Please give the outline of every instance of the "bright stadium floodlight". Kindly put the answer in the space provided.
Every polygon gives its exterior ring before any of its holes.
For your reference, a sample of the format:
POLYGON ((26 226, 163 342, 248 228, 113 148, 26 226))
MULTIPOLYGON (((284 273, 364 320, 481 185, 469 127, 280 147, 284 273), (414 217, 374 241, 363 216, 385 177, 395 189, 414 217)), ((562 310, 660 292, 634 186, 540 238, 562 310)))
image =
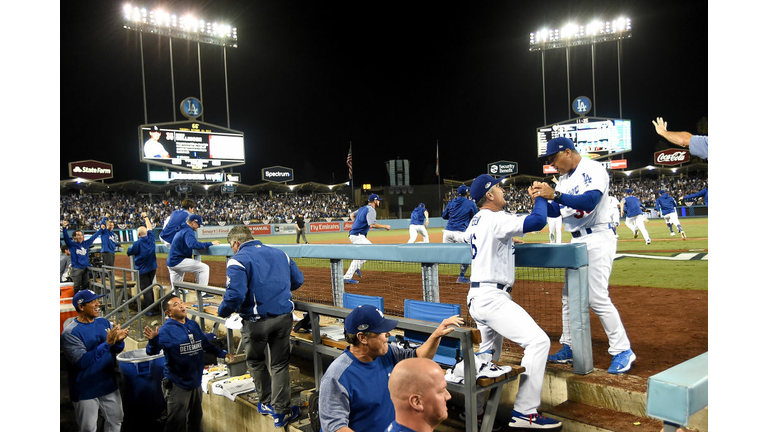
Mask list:
POLYGON ((123 28, 145 33, 149 33, 196 42, 228 47, 237 48, 237 29, 228 25, 215 22, 211 23, 199 18, 190 16, 180 16, 160 10, 149 10, 128 4, 123 6, 123 28))
POLYGON ((529 51, 541 51, 545 50, 563 48, 571 46, 584 45, 630 38, 632 34, 631 19, 624 17, 620 17, 611 21, 602 22, 597 20, 584 25, 573 23, 569 23, 559 29, 544 29, 530 33, 529 51))

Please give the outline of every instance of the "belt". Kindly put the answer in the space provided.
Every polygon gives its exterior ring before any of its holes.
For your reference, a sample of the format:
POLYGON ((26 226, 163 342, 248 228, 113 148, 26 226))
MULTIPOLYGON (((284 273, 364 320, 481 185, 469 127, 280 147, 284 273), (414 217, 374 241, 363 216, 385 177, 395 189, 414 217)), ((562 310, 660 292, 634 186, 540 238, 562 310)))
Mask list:
POLYGON ((608 226, 598 225, 592 228, 587 228, 576 230, 578 231, 571 232, 573 238, 577 238, 583 236, 591 234, 594 232, 597 232, 604 231, 611 228, 608 226))
MULTIPOLYGON (((495 288, 506 291, 507 287, 507 285, 499 283, 497 283, 495 288)), ((470 287, 472 288, 476 288, 480 287, 480 284, 486 284, 482 282, 471 282, 470 287)), ((493 283, 489 283, 487 284, 491 284, 493 283)))

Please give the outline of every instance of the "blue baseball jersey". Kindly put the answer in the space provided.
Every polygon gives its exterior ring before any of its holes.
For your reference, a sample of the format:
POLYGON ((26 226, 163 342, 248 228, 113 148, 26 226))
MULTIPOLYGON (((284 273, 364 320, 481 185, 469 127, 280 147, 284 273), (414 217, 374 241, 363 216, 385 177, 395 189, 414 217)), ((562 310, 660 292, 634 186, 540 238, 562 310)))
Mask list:
POLYGON ((157 266, 155 236, 153 231, 148 230, 146 236, 140 238, 128 248, 126 254, 130 256, 134 256, 134 265, 141 275, 157 269, 157 266))
POLYGON ((674 199, 670 195, 665 193, 659 197, 656 201, 656 209, 660 211, 662 215, 669 214, 675 212, 676 205, 674 199))
POLYGON ((451 231, 464 232, 473 216, 478 212, 477 205, 472 201, 463 197, 457 197, 450 201, 450 202, 442 214, 442 218, 448 220, 446 227, 446 231, 451 231))
POLYGON ((417 207, 412 211, 411 216, 410 224, 415 225, 424 225, 425 221, 425 213, 426 209, 422 207, 418 206, 420 207, 417 207))
POLYGON ((637 197, 633 196, 626 196, 622 201, 624 204, 624 210, 627 217, 633 217, 642 214, 642 209, 644 208, 637 197))
POLYGON ((369 204, 361 208, 354 213, 355 219, 349 233, 351 235, 362 235, 367 236, 370 226, 376 223, 376 215, 375 208, 369 204))

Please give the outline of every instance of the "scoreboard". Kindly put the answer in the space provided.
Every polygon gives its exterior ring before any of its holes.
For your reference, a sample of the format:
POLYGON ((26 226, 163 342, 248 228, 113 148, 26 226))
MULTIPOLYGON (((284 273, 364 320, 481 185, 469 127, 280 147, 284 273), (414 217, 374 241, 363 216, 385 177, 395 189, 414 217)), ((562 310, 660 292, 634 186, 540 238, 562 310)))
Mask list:
POLYGON ((537 128, 537 158, 546 152, 547 142, 553 138, 562 137, 570 138, 574 143, 577 152, 583 156, 593 159, 597 159, 627 152, 632 151, 631 126, 631 120, 591 117, 582 117, 537 128))
POLYGON ((244 133, 199 121, 183 121, 177 122, 139 125, 139 149, 141 162, 158 165, 177 170, 190 171, 210 171, 245 164, 244 133))

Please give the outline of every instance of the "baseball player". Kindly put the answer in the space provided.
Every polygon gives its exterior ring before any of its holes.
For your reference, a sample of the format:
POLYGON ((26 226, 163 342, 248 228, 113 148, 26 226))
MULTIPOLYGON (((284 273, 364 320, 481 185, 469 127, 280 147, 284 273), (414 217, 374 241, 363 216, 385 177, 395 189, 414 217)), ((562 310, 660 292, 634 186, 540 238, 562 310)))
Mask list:
POLYGON ((424 203, 420 203, 412 212, 409 228, 410 237, 407 243, 414 243, 418 234, 421 234, 424 243, 429 243, 429 236, 427 230, 429 219, 429 214, 424 203))
POLYGON ((619 236, 617 230, 620 223, 620 212, 621 206, 617 198, 613 196, 608 196, 609 203, 611 222, 611 228, 614 233, 614 235, 617 239, 619 236))
MULTIPOLYGON (((560 172, 560 176, 555 190, 546 183, 534 182, 534 192, 551 201, 548 206, 548 217, 562 215, 564 228, 573 234, 572 243, 583 243, 587 245, 589 264, 588 268, 589 298, 590 307, 600 319, 609 340, 609 352, 613 357, 608 372, 614 374, 627 372, 636 358, 618 312, 609 297, 608 284, 618 242, 612 233, 608 195, 610 178, 604 167, 597 162, 580 156, 571 140, 563 136, 548 141, 546 153, 540 157, 540 161, 546 161, 560 172)), ((571 342, 567 286, 564 286, 562 303, 563 331, 560 341, 563 346, 557 353, 549 356, 548 360, 559 363, 572 363, 571 342)))
MULTIPOLYGON (((353 224, 350 230, 349 237, 352 244, 372 244, 367 238, 368 231, 372 228, 382 228, 390 231, 391 226, 377 223, 375 208, 379 206, 380 202, 380 197, 376 194, 371 194, 368 198, 368 205, 361 208, 351 214, 353 224)), ((362 278, 360 269, 366 260, 353 260, 344 276, 344 283, 359 283, 352 277, 356 274, 362 278)))
POLYGON ((632 189, 626 189, 627 195, 621 200, 621 214, 622 218, 626 214, 625 224, 633 233, 635 239, 638 235, 638 231, 642 234, 646 244, 651 244, 651 239, 645 226, 645 217, 643 213, 644 207, 638 198, 632 195, 633 191, 632 189))
POLYGON ((196 205, 195 202, 189 199, 184 199, 181 204, 181 208, 173 211, 166 219, 164 223, 163 228, 159 235, 160 239, 164 243, 166 247, 170 249, 171 245, 175 236, 186 224, 187 218, 191 215, 196 213, 195 210, 196 205))
MULTIPOLYGON (((470 189, 464 185, 460 185, 458 189, 458 196, 449 202, 442 215, 442 218, 448 220, 445 230, 443 230, 443 243, 464 243, 463 239, 464 233, 471 219, 478 211, 477 205, 468 197, 470 189)), ((470 283, 469 279, 464 276, 469 266, 468 264, 461 264, 460 269, 460 273, 457 279, 456 283, 470 283)))
POLYGON ((477 177, 471 185, 470 192, 479 209, 467 228, 464 239, 471 245, 473 271, 467 298, 468 309, 481 334, 480 352, 493 350, 492 360, 499 360, 501 353, 503 338, 507 338, 523 347, 525 351, 521 363, 525 370, 520 379, 519 388, 510 417, 509 426, 514 429, 521 428, 553 429, 561 426, 560 422, 541 416, 538 412, 541 399, 547 356, 550 345, 549 338, 524 309, 512 300, 509 291, 515 282, 515 249, 513 236, 522 236, 526 233, 543 229, 546 223, 547 202, 541 198, 536 198, 532 213, 525 217, 518 217, 503 211, 505 206, 504 191, 499 183, 503 178, 495 179, 489 175, 484 174, 477 177))
POLYGON ((161 134, 160 130, 157 126, 153 126, 153 128, 149 132, 150 138, 145 143, 143 149, 145 158, 170 158, 169 154, 164 147, 159 141, 161 134))
POLYGON ((686 235, 682 228, 677 215, 675 200, 663 189, 658 191, 659 196, 656 201, 655 207, 662 215, 670 231, 670 236, 674 236, 673 225, 676 226, 683 240, 686 240, 686 235))

